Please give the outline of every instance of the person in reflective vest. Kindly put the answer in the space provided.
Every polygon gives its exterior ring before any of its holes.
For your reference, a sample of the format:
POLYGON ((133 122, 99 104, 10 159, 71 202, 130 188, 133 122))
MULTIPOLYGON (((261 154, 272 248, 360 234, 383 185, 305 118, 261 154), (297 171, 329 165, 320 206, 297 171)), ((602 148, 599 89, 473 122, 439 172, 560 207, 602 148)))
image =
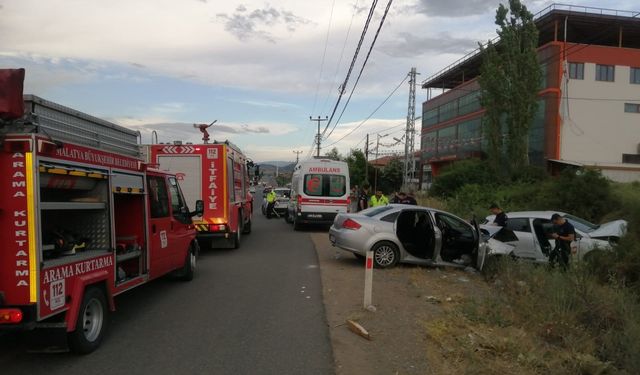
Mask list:
POLYGON ((267 218, 270 219, 274 211, 274 207, 277 196, 273 188, 267 194, 266 198, 267 202, 267 218))
POLYGON ((370 207, 373 207, 386 205, 390 204, 388 198, 384 195, 383 194, 381 190, 377 190, 374 196, 371 197, 370 202, 370 207))

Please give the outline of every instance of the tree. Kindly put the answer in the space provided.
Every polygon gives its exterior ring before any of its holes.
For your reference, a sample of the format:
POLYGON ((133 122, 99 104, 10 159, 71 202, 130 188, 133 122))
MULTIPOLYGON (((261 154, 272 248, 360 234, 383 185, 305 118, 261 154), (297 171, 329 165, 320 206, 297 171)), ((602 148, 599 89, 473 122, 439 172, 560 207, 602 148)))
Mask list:
POLYGON ((366 173, 366 159, 364 153, 360 149, 356 150, 352 150, 348 156, 345 159, 349 167, 351 185, 356 185, 363 186, 369 184, 370 179, 367 178, 366 173))
POLYGON ((495 23, 500 27, 497 31, 500 38, 499 44, 495 45, 489 42, 486 48, 481 47, 484 57, 479 80, 481 88, 481 101, 486 111, 484 119, 485 133, 488 140, 488 154, 493 167, 499 171, 506 151, 506 161, 510 171, 515 171, 529 164, 529 129, 538 106, 537 95, 541 86, 542 70, 537 58, 538 32, 531 12, 518 0, 509 0, 509 9, 501 3, 496 12, 495 23), (506 130, 506 138, 503 143, 503 135, 506 130))
POLYGON ((343 160, 343 158, 336 147, 335 147, 325 154, 325 158, 327 158, 333 160, 339 161, 343 160))
POLYGON ((378 189, 382 191, 387 194, 391 193, 400 189, 403 181, 403 164, 399 158, 393 158, 383 167, 378 179, 378 189))

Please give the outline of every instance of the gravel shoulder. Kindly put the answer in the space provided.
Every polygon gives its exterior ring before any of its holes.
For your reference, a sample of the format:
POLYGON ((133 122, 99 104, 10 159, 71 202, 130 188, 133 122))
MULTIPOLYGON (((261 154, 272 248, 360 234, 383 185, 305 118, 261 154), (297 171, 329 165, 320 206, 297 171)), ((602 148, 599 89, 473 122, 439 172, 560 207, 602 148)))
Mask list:
POLYGON ((376 308, 375 313, 363 309, 364 271, 364 262, 357 259, 350 253, 332 247, 326 233, 312 233, 311 237, 315 245, 321 270, 323 295, 330 332, 337 374, 438 374, 451 369, 446 365, 445 352, 431 339, 429 322, 446 319, 448 311, 465 299, 478 297, 488 292, 488 287, 479 274, 472 274, 459 270, 425 268, 409 265, 386 270, 375 269, 373 277, 373 304, 376 308), (347 319, 355 320, 370 333, 373 340, 369 341, 350 331, 345 323, 347 319))

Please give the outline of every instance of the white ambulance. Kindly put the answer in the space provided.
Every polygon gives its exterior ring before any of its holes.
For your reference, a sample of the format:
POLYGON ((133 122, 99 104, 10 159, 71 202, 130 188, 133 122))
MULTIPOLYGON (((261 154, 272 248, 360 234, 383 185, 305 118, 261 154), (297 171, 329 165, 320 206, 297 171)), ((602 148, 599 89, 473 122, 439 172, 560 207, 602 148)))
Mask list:
POLYGON ((338 213, 347 213, 350 201, 349 195, 350 189, 348 163, 326 159, 311 159, 313 160, 302 161, 295 166, 292 177, 290 202, 285 217, 286 221, 293 224, 296 231, 304 224, 331 224, 338 213))

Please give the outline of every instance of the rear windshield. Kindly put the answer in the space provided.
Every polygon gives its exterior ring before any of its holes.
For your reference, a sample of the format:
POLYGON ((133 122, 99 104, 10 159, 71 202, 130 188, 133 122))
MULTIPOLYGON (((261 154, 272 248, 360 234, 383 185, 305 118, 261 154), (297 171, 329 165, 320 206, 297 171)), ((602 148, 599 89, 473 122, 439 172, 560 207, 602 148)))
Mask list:
POLYGON ((319 196, 340 197, 346 194, 346 177, 342 175, 324 174, 308 174, 304 176, 304 193, 309 196, 319 196))
POLYGON ((380 207, 370 208, 365 210, 359 213, 369 217, 373 217, 384 212, 394 209, 393 208, 392 206, 378 206, 380 207))

